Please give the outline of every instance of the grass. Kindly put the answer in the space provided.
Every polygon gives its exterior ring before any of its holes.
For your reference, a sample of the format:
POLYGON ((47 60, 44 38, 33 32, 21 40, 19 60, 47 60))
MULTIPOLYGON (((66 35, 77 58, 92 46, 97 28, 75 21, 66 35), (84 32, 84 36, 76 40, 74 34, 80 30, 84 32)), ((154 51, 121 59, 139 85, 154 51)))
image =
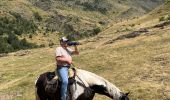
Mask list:
MULTIPOLYGON (((1 66, 0 64, 2 70, 1 71, 1 82, 0 80, 1 90, 0 88, 1 92, 2 90, 6 93, 15 92, 13 93, 20 91, 23 93, 21 97, 19 98, 25 99, 23 98, 27 99, 26 98, 31 100, 31 98, 28 98, 28 94, 24 94, 28 91, 32 91, 34 90, 32 86, 34 85, 34 82, 36 78, 37 75, 38 77, 38 74, 43 72, 43 70, 49 70, 50 67, 51 69, 54 67, 53 59, 50 59, 48 58, 53 56, 52 54, 48 54, 49 50, 41 49, 37 50, 31 50, 31 53, 26 56, 22 57, 19 57, 11 55, 10 57, 5 58, 1 59, 1 66), (39 50, 43 52, 39 53, 38 53, 39 50), (53 67, 51 67, 52 65, 53 67), (8 62, 9 61, 11 62, 8 62)), ((35 92, 32 92, 32 96, 34 93, 35 92)), ((33 95, 32 98, 33 100, 33 95)), ((16 98, 18 98, 17 96, 16 98)))
MULTIPOLYGON (((89 42, 79 47, 81 54, 72 58, 74 58, 75 65, 81 68, 95 73, 105 78, 116 85, 122 90, 128 92, 126 91, 131 91, 130 96, 131 100, 151 100, 149 99, 158 100, 169 100, 170 98, 169 92, 170 92, 169 82, 170 72, 169 66, 170 66, 170 39, 169 32, 169 27, 165 29, 158 31, 158 34, 147 36, 146 35, 131 39, 122 40, 115 43, 104 45, 97 48, 89 48, 89 46, 94 46, 98 45, 97 41, 95 42, 89 42)), ((54 54, 55 48, 42 48, 30 50, 28 54, 24 56, 19 56, 15 55, 23 51, 9 54, 9 56, 0 58, 0 69, 1 67, 0 76, 0 99, 4 96, 11 97, 15 100, 34 100, 34 82, 37 76, 42 73, 48 71, 52 71, 55 69, 55 65, 54 54)), ((94 100, 101 100, 106 99, 106 97, 97 95, 94 100)), ((96 38, 88 38, 92 40, 96 38)))
MULTIPOLYGON (((153 18, 150 15, 146 16, 140 18, 139 20, 135 19, 114 24, 110 26, 105 30, 96 36, 82 40, 83 45, 79 45, 80 55, 73 57, 74 62, 77 67, 90 71, 98 75, 103 77, 111 82, 121 89, 121 90, 126 92, 130 91, 131 92, 130 96, 131 100, 170 100, 170 67, 169 69, 170 63, 170 26, 168 26, 163 29, 154 29, 150 30, 149 34, 140 36, 135 38, 120 40, 110 44, 103 44, 111 39, 113 39, 120 35, 125 34, 142 27, 146 25, 145 21, 143 22, 144 18, 145 19, 149 20, 153 18), (127 31, 121 31, 116 33, 116 31, 126 27, 132 23, 136 25, 131 30, 127 31), (140 22, 140 26, 136 24, 140 22)), ((19 51, 14 53, 10 53, 7 57, 0 57, 0 100, 35 100, 34 91, 34 82, 37 76, 42 73, 48 71, 53 71, 55 68, 55 62, 54 55, 55 47, 51 48, 45 47, 47 48, 43 48, 28 50, 28 54, 21 56, 17 55, 25 51, 19 51)), ((100 95, 96 95, 94 99, 97 100, 109 100, 109 98, 100 95)), ((155 17, 156 20, 147 22, 147 26, 157 23, 159 17, 155 17)), ((40 41, 44 36, 37 36, 34 40, 30 39, 29 41, 40 41)), ((55 35, 49 35, 52 36, 52 40, 55 40, 55 35)), ((47 41, 45 37, 43 41, 47 41)))

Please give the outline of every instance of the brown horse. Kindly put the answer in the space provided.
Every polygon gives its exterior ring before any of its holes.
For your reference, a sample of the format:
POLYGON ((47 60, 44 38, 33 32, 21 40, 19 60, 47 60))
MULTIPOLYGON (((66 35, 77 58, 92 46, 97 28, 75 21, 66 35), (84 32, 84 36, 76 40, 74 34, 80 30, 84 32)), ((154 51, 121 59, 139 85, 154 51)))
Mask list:
MULTIPOLYGON (((75 82, 74 83, 69 85, 69 89, 70 91, 68 94, 68 100, 92 100, 94 97, 95 93, 99 93, 99 94, 108 96, 109 97, 113 100, 129 100, 128 95, 130 93, 124 93, 120 91, 117 87, 108 81, 101 77, 96 75, 96 74, 83 70, 79 69, 77 69, 76 72, 75 82)), ((51 75, 55 73, 47 72, 42 74, 38 77, 38 78, 35 83, 36 85, 36 100, 60 100, 60 87, 57 87, 56 91, 53 93, 48 93, 45 89, 45 88, 47 84, 48 79, 48 75, 51 75)))

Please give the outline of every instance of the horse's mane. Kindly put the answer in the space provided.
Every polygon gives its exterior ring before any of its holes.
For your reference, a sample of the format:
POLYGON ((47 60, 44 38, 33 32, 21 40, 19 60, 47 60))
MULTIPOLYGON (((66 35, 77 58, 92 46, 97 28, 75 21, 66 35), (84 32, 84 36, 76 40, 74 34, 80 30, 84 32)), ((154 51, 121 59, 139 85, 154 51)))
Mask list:
POLYGON ((87 82, 85 83, 91 87, 95 87, 95 89, 97 85, 99 87, 103 89, 101 90, 106 89, 103 91, 107 92, 108 96, 112 98, 117 98, 122 94, 120 94, 121 92, 118 88, 107 80, 91 72, 79 69, 77 71, 77 75, 83 80, 85 81, 83 82, 87 82))

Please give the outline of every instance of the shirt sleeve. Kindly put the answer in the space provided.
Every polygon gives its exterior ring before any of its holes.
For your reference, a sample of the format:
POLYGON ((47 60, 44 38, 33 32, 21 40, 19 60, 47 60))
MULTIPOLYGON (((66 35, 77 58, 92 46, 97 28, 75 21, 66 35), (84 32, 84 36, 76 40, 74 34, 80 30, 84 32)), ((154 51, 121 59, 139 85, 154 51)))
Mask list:
POLYGON ((61 56, 62 56, 62 53, 60 48, 58 48, 60 47, 56 48, 55 55, 56 57, 61 56))
POLYGON ((75 50, 70 49, 72 48, 67 48, 68 51, 70 55, 72 55, 74 51, 75 50))

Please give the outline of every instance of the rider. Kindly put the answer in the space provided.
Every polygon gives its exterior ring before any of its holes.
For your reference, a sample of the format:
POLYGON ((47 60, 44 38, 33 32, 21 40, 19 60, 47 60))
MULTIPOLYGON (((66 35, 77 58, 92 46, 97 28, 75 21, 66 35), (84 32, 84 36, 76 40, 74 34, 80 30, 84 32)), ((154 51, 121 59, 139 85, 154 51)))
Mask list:
POLYGON ((68 70, 70 67, 72 63, 72 59, 71 55, 75 54, 78 55, 79 53, 79 52, 76 45, 74 45, 74 50, 73 50, 70 48, 68 48, 68 44, 69 40, 65 37, 62 37, 60 40, 60 44, 61 46, 56 48, 55 55, 56 53, 56 58, 57 66, 56 71, 57 71, 62 83, 60 93, 61 91, 61 100, 66 100, 67 96, 67 92, 68 80, 68 70))

